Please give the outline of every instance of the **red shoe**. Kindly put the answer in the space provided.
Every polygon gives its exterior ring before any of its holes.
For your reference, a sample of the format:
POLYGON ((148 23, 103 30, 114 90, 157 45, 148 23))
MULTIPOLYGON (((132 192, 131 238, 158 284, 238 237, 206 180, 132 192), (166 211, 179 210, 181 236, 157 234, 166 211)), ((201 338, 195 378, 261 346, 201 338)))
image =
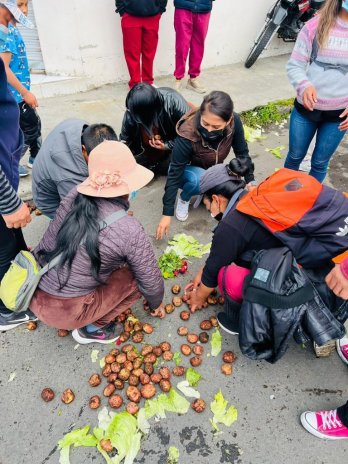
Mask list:
POLYGON ((347 366, 348 364, 348 337, 344 337, 341 339, 337 340, 336 345, 337 350, 338 354, 342 360, 347 366))
POLYGON ((307 411, 302 413, 300 419, 303 426, 306 430, 316 437, 321 438, 333 440, 344 439, 348 439, 348 428, 344 426, 340 420, 337 415, 337 410, 332 410, 328 411, 323 411, 313 412, 307 411))

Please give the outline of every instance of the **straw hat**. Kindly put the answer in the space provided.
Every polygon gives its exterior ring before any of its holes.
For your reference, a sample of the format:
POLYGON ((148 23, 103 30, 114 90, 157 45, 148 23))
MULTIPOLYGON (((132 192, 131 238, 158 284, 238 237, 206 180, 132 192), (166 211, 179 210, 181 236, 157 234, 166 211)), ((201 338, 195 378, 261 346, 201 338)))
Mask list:
POLYGON ((104 141, 91 151, 88 161, 88 169, 89 175, 86 180, 77 186, 77 191, 82 194, 89 196, 104 198, 112 198, 122 196, 138 190, 150 182, 154 175, 151 171, 136 163, 132 153, 126 145, 120 142, 114 141, 104 141))

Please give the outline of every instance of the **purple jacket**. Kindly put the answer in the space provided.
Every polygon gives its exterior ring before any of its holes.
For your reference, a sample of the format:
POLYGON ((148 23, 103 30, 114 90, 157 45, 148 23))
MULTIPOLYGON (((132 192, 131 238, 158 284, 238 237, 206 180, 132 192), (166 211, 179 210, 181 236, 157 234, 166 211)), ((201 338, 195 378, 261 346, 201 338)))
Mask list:
MULTIPOLYGON (((157 308, 163 300, 164 290, 164 284, 151 243, 142 226, 136 218, 129 216, 125 216, 101 231, 99 235, 99 249, 101 260, 101 267, 99 277, 105 282, 112 272, 127 264, 132 271, 140 291, 148 301, 151 309, 157 308)), ((91 292, 100 285, 92 276, 90 261, 84 247, 81 246, 72 263, 71 272, 66 285, 60 290, 60 282, 64 283, 68 275, 66 267, 60 269, 54 268, 48 271, 42 278, 39 285, 40 289, 54 296, 70 298, 85 295, 91 292)), ((42 249, 50 250, 54 248, 58 231, 63 220, 71 209, 71 205, 77 194, 76 187, 65 197, 57 211, 55 219, 51 222, 41 241, 34 251, 38 258, 37 252, 42 249)), ((127 210, 129 206, 128 202, 122 199, 112 199, 108 200, 100 198, 98 202, 100 217, 100 221, 121 208, 127 210)), ((43 258, 39 258, 40 265, 44 265, 43 258)))

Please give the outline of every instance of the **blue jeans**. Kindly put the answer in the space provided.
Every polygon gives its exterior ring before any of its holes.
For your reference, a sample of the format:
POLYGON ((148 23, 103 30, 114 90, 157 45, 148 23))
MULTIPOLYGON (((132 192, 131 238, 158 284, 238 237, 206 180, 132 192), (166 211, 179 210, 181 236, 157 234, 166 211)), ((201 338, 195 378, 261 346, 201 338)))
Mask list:
POLYGON ((200 180, 203 175, 206 171, 202 168, 195 166, 188 165, 185 168, 184 174, 182 178, 180 188, 182 189, 181 196, 182 201, 189 201, 193 195, 200 195, 200 180))
POLYGON ((345 132, 338 129, 340 122, 313 122, 300 113, 294 108, 291 114, 290 120, 289 141, 289 151, 285 162, 284 167, 289 169, 298 170, 301 162, 306 155, 309 146, 316 133, 316 141, 314 150, 311 159, 311 171, 308 173, 322 183, 326 175, 330 159, 336 150, 344 136, 345 132))

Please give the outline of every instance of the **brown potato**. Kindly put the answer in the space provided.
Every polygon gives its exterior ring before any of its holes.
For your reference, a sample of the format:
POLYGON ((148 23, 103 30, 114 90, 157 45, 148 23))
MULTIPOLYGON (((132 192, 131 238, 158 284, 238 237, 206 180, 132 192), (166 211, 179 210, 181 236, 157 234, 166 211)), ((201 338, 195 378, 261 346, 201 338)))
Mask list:
POLYGON ((201 332, 199 335, 199 341, 202 343, 207 343, 209 340, 209 334, 206 332, 201 332))
POLYGON ((139 377, 138 377, 133 374, 131 374, 128 380, 129 385, 132 386, 137 386, 139 383, 139 377))
POLYGON ((218 321, 216 317, 215 316, 211 316, 210 319, 210 321, 213 327, 218 327, 218 321))
POLYGON ((120 372, 118 374, 118 378, 125 381, 129 379, 130 373, 130 371, 128 369, 124 368, 122 368, 120 372))
POLYGON ((26 323, 26 327, 28 330, 33 331, 37 329, 37 322, 35 321, 30 321, 26 323))
POLYGON ((108 383, 113 383, 117 380, 118 376, 118 374, 116 373, 111 373, 107 379, 108 381, 108 383))
POLYGON ((224 300, 225 302, 224 296, 219 296, 218 299, 218 304, 220 305, 224 305, 224 300))
POLYGON ((71 389, 68 389, 64 390, 61 397, 61 401, 66 404, 70 404, 75 399, 75 395, 73 391, 71 389))
POLYGON ((202 399, 197 399, 193 401, 191 405, 192 408, 195 412, 200 413, 204 411, 206 407, 205 401, 202 399))
POLYGON ((139 407, 136 403, 131 401, 127 404, 126 409, 129 414, 135 415, 139 411, 139 407))
POLYGON ((41 397, 45 402, 49 402, 53 400, 55 396, 55 395, 54 391, 50 388, 44 388, 41 393, 41 397))
POLYGON ((160 382, 162 379, 162 378, 161 374, 157 373, 153 373, 150 377, 151 381, 152 382, 156 384, 160 382))
POLYGON ((97 395, 93 396, 92 396, 89 401, 89 407, 92 409, 96 409, 100 407, 101 403, 101 398, 97 395))
POLYGON ((223 364, 221 367, 221 372, 225 375, 231 375, 233 371, 233 367, 232 364, 223 364))
POLYGON ((120 390, 122 390, 124 387, 124 381, 120 379, 116 379, 114 383, 115 389, 120 390))
POLYGON ((109 397, 108 402, 110 407, 116 409, 120 408, 123 404, 123 399, 120 395, 116 394, 109 397))
POLYGON ((187 340, 188 342, 193 344, 197 343, 198 339, 199 339, 198 335, 192 333, 187 335, 187 340))
POLYGON ((128 352, 127 353, 127 360, 132 362, 136 359, 138 358, 138 354, 133 350, 128 352))
POLYGON ((117 315, 116 321, 120 323, 124 323, 127 317, 125 313, 120 314, 118 317, 117 315))
POLYGON ((190 318, 190 312, 186 310, 182 311, 181 310, 180 317, 181 319, 185 321, 189 320, 190 318))
POLYGON ((112 452, 113 451, 113 447, 110 440, 108 439, 102 439, 100 442, 100 447, 105 451, 108 453, 112 452))
POLYGON ((154 364, 156 362, 157 358, 155 354, 154 353, 150 353, 148 354, 144 357, 144 361, 147 365, 147 363, 151 363, 154 364))
POLYGON ((186 336, 188 333, 188 328, 184 326, 180 326, 182 327, 179 327, 177 331, 178 335, 182 336, 186 336))
POLYGON ((192 350, 190 346, 186 344, 182 344, 180 348, 183 355, 188 356, 190 355, 192 350))
POLYGON ((134 323, 134 325, 133 329, 135 332, 142 331, 143 329, 143 324, 139 321, 138 321, 134 323))
POLYGON ((145 385, 141 388, 141 396, 146 399, 149 399, 156 395, 156 387, 150 383, 145 385))
POLYGON ((149 375, 145 373, 141 374, 139 378, 142 385, 145 385, 150 383, 150 379, 151 380, 149 375))
POLYGON ((117 355, 116 360, 117 363, 122 364, 127 361, 127 357, 126 353, 119 353, 121 354, 117 355))
POLYGON ((183 303, 182 298, 178 296, 174 296, 172 300, 172 304, 176 307, 180 307, 183 303))
POLYGON ((133 364, 132 362, 127 360, 123 365, 124 368, 130 371, 132 371, 134 367, 133 368, 133 364))
POLYGON ((60 337, 64 337, 68 336, 70 332, 68 330, 62 329, 58 329, 57 331, 57 335, 60 337))
POLYGON ((109 354, 114 356, 116 357, 119 353, 120 355, 120 350, 115 348, 115 349, 110 350, 109 354))
POLYGON ((105 377, 107 377, 112 373, 110 364, 106 364, 102 371, 102 375, 105 377))
POLYGON ((119 339, 121 343, 122 343, 126 342, 129 338, 130 334, 126 332, 122 332, 124 333, 121 333, 119 339))
POLYGON ((155 346, 153 349, 153 353, 156 357, 160 357, 162 354, 162 350, 160 346, 155 346))
POLYGON ((116 361, 116 357, 112 355, 109 354, 105 356, 105 363, 107 364, 111 364, 116 361))
POLYGON ((150 375, 154 372, 154 368, 152 363, 145 363, 144 368, 144 372, 149 375, 150 375))
POLYGON ((175 308, 175 306, 174 305, 170 303, 171 304, 166 304, 165 306, 165 310, 166 314, 170 314, 174 312, 175 308))
POLYGON ((110 367, 112 372, 115 373, 119 373, 122 367, 120 366, 122 365, 117 362, 115 362, 110 365, 110 367))
POLYGON ((210 320, 203 320, 200 324, 200 326, 201 330, 206 331, 206 330, 210 330, 212 328, 212 324, 210 320))
POLYGON ((222 358, 225 364, 226 363, 233 363, 236 359, 237 358, 235 354, 231 351, 226 351, 225 353, 224 351, 222 358))
POLYGON ((199 356, 195 356, 190 359, 190 363, 193 367, 197 367, 201 365, 202 361, 202 358, 199 356))
POLYGON ((142 368, 136 368, 138 369, 133 369, 132 374, 133 375, 137 376, 135 377, 140 377, 144 372, 142 368))
POLYGON ((142 354, 140 355, 145 356, 153 351, 153 346, 151 345, 146 345, 142 348, 141 353, 142 354))
POLYGON ((139 357, 140 358, 136 358, 133 363, 133 366, 135 370, 139 369, 142 365, 143 364, 143 360, 139 357))
POLYGON ((140 401, 142 395, 141 394, 140 390, 135 386, 129 386, 126 391, 127 398, 131 401, 137 403, 140 401))
POLYGON ((171 288, 172 293, 176 295, 180 293, 181 289, 180 285, 176 284, 174 284, 171 288))
POLYGON ((89 384, 91 387, 95 387, 99 385, 100 385, 101 381, 101 377, 97 374, 92 374, 89 379, 89 384))
POLYGON ((199 356, 202 355, 204 351, 204 347, 200 345, 195 345, 193 348, 194 355, 195 354, 199 356))
POLYGON ((133 350, 134 350, 134 346, 133 345, 129 343, 130 344, 127 344, 122 347, 122 351, 123 353, 127 353, 133 350))
POLYGON ((159 345, 163 352, 164 351, 170 351, 171 349, 171 344, 169 342, 163 341, 165 342, 161 342, 160 345, 159 345))
POLYGON ((172 387, 171 382, 169 380, 163 379, 160 382, 160 387, 163 392, 169 392, 172 387))
POLYGON ((106 397, 109 397, 114 393, 115 389, 115 385, 110 383, 108 383, 104 389, 103 391, 103 395, 106 397))
POLYGON ((159 371, 159 372, 163 379, 168 380, 171 378, 171 374, 169 368, 167 367, 161 367, 159 371))
POLYGON ((142 330, 147 334, 149 334, 153 333, 153 329, 154 330, 152 325, 148 323, 145 323, 143 326, 142 330))
POLYGON ((133 322, 127 320, 126 322, 125 320, 124 327, 124 331, 128 333, 132 332, 134 328, 134 326, 133 322))
POLYGON ((164 351, 162 354, 163 359, 166 361, 171 361, 173 358, 174 354, 170 351, 164 351))
POLYGON ((207 299, 207 303, 210 305, 216 305, 218 301, 216 297, 214 296, 209 296, 207 299))
POLYGON ((185 374, 186 370, 187 369, 183 366, 177 366, 173 368, 173 374, 176 376, 183 376, 185 374))

